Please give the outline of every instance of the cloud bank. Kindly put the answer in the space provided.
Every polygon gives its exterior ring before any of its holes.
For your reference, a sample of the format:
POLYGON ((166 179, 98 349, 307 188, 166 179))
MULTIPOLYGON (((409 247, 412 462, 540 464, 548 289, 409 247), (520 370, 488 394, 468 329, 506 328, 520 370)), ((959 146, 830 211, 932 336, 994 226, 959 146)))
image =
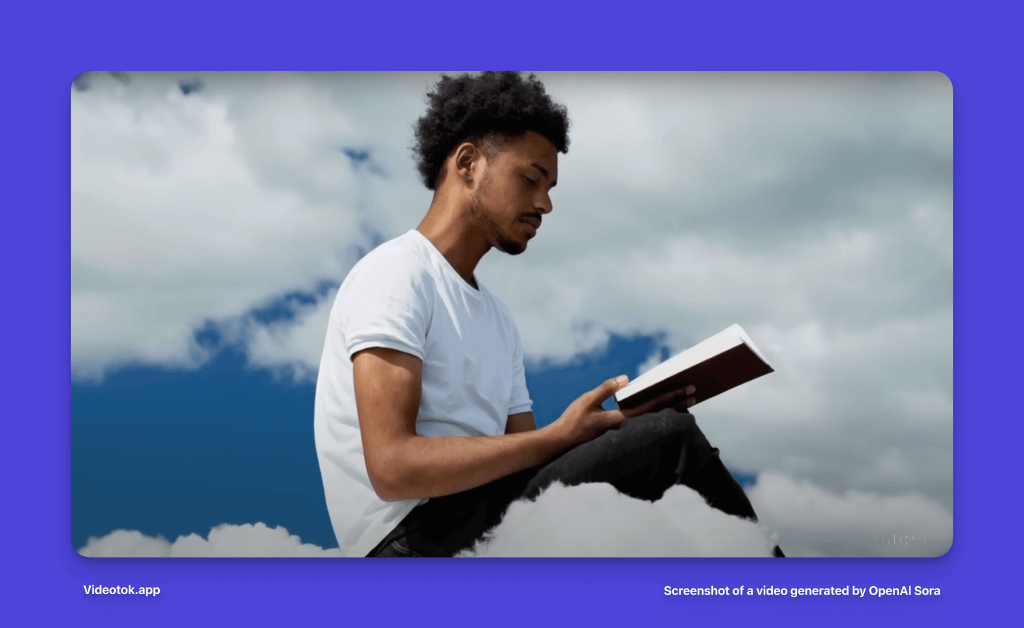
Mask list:
POLYGON ((487 557, 519 556, 540 557, 660 557, 681 556, 712 557, 769 556, 772 546, 759 524, 712 509, 698 493, 685 486, 673 486, 656 503, 639 500, 622 494, 609 484, 596 483, 569 487, 558 484, 552 485, 534 501, 519 501, 511 505, 502 522, 491 531, 489 539, 463 555, 487 557))
POLYGON ((806 481, 796 481, 782 474, 769 472, 761 475, 748 494, 760 520, 778 533, 780 544, 790 556, 873 556, 882 557, 905 556, 935 557, 943 555, 950 549, 953 539, 953 515, 938 503, 916 494, 889 496, 853 491, 836 495, 806 481))
MULTIPOLYGON (((946 553, 952 542, 952 515, 938 504, 919 495, 885 496, 854 492, 837 495, 805 481, 797 481, 779 473, 765 473, 749 493, 760 520, 757 524, 711 508, 697 493, 685 486, 671 487, 658 502, 648 502, 623 495, 610 485, 598 483, 570 487, 554 484, 534 500, 512 503, 503 521, 472 549, 461 554, 466 557, 767 557, 777 543, 788 556, 938 556, 946 553)), ((87 557, 340 557, 339 551, 306 544, 282 527, 270 528, 262 523, 239 525, 222 525, 212 529, 206 539, 196 534, 178 537, 174 542, 147 536, 137 531, 118 530, 99 538, 91 538, 79 552, 87 557)))
MULTIPOLYGON (((300 75, 252 75, 239 82, 236 74, 210 78, 207 89, 185 95, 170 74, 136 74, 129 85, 98 74, 89 90, 71 93, 71 249, 72 375, 78 379, 100 379, 106 369, 133 362, 188 368, 200 365, 208 356, 193 334, 208 321, 230 321, 293 290, 310 290, 325 279, 340 284, 366 239, 366 228, 380 222, 367 215, 365 205, 378 178, 361 175, 343 150, 348 143, 363 141, 357 119, 335 104, 315 82, 300 75)), ((319 355, 319 347, 302 351, 304 363, 319 355)))
POLYGON ((151 537, 134 530, 116 530, 100 538, 92 537, 78 553, 87 557, 330 557, 341 556, 339 549, 324 549, 314 545, 302 543, 298 536, 292 535, 283 527, 270 528, 262 523, 238 525, 221 525, 211 529, 206 539, 195 533, 179 537, 172 543, 161 537, 151 537))

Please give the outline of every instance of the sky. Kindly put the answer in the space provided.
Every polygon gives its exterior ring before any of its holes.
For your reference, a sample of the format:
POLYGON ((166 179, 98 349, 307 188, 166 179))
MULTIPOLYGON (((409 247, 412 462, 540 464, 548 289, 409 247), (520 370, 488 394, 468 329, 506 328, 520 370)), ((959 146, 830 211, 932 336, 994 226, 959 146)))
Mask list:
MULTIPOLYGON (((692 409, 703 431, 747 489, 762 525, 726 527, 683 486, 652 506, 593 487, 556 488, 570 497, 542 497, 508 516, 481 555, 544 555, 553 547, 574 554, 646 555, 631 539, 658 539, 671 555, 728 555, 732 546, 758 554, 767 541, 778 542, 789 556, 940 555, 952 542, 953 383, 952 88, 939 73, 537 73, 554 99, 567 106, 571 120, 569 153, 561 156, 553 211, 525 254, 511 257, 492 251, 477 268, 477 277, 510 306, 521 332, 538 424, 550 423, 578 395, 620 372, 632 376, 734 323, 742 324, 776 371, 692 409), (559 520, 612 509, 618 514, 586 539, 558 541, 559 520), (735 529, 730 545, 716 532, 735 529)), ((204 552, 313 555, 334 548, 312 440, 312 402, 329 307, 348 269, 372 247, 417 226, 432 195, 419 181, 411 157, 412 126, 424 109, 423 96, 439 74, 94 73, 80 76, 71 89, 71 543, 85 554, 204 552)))

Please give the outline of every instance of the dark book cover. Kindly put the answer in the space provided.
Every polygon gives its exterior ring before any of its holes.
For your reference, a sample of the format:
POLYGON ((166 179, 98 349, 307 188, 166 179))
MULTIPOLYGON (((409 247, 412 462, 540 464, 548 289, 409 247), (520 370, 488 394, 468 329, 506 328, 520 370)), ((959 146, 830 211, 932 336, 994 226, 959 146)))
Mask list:
POLYGON ((665 393, 693 384, 696 388, 695 398, 697 404, 742 384, 775 371, 749 346, 741 341, 737 345, 683 370, 677 372, 621 399, 616 394, 616 401, 620 409, 630 409, 643 404, 665 393))

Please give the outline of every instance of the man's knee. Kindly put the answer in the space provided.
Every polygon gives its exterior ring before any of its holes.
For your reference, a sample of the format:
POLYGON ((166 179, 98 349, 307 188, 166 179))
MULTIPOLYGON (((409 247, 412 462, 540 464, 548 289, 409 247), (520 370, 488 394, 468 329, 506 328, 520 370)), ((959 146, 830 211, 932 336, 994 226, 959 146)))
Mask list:
POLYGON ((620 428, 624 440, 634 443, 634 446, 646 447, 657 446, 686 451, 701 458, 718 454, 718 450, 712 446, 697 424, 694 415, 688 412, 682 412, 669 408, 650 413, 627 419, 620 428))
POLYGON ((700 430, 696 423, 694 416, 688 412, 681 412, 670 408, 666 408, 657 412, 649 413, 628 419, 623 423, 620 429, 633 433, 644 433, 659 437, 676 434, 691 438, 696 434, 700 434, 700 430))

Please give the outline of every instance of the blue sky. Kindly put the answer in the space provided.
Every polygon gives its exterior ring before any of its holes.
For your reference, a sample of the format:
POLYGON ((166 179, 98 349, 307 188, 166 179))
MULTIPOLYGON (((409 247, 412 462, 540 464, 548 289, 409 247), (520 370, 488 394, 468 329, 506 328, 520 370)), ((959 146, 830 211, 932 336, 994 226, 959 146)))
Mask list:
MULTIPOLYGON (((567 105, 572 120, 570 152, 561 157, 554 210, 524 256, 486 255, 477 276, 511 307, 523 339, 538 422, 549 422, 574 398, 611 375, 636 372, 734 323, 743 324, 777 372, 699 406, 695 413, 709 439, 750 487, 751 498, 798 554, 875 555, 868 538, 920 530, 945 538, 952 535, 952 90, 946 77, 936 73, 761 74, 757 73, 539 74, 554 98, 567 105)), ((172 539, 222 523, 282 525, 308 543, 332 547, 312 441, 312 394, 329 307, 347 269, 370 248, 415 226, 431 201, 409 157, 411 127, 437 74, 94 73, 77 78, 71 94, 71 309, 72 541, 75 546, 119 527, 172 539)))

